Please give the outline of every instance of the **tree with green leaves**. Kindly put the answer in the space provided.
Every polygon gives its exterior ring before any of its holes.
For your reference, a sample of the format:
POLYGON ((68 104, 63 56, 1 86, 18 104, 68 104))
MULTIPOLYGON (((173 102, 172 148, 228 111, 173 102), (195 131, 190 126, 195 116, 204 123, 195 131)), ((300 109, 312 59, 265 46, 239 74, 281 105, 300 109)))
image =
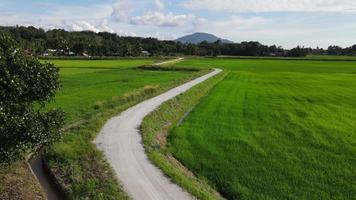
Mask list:
POLYGON ((297 47, 290 50, 287 54, 289 57, 305 57, 309 54, 308 49, 307 49, 303 47, 297 46, 297 47))
POLYGON ((52 100, 59 88, 59 70, 51 64, 47 63, 42 63, 34 57, 28 54, 17 46, 14 40, 5 35, 0 35, 0 164, 8 163, 19 158, 29 151, 33 151, 50 144, 60 136, 60 130, 64 121, 64 116, 61 110, 45 110, 45 104, 52 100))

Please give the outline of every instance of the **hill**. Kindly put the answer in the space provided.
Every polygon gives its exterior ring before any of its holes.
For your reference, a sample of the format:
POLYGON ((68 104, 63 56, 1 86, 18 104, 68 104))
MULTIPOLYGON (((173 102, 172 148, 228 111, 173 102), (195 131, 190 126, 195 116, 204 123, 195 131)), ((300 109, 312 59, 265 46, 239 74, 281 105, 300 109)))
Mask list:
POLYGON ((220 38, 212 34, 204 33, 198 33, 200 32, 184 36, 175 40, 183 43, 189 43, 196 44, 200 43, 204 41, 206 41, 210 43, 213 43, 219 40, 220 40, 224 43, 232 43, 234 42, 224 39, 220 38))

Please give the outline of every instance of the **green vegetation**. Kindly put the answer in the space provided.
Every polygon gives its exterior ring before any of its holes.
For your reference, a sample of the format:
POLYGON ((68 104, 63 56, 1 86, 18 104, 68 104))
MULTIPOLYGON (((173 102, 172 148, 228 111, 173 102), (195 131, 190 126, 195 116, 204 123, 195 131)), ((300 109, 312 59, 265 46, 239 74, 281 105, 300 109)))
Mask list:
POLYGON ((63 108, 68 115, 67 123, 68 125, 63 138, 49 149, 45 155, 46 160, 59 183, 65 190, 68 196, 72 199, 127 199, 129 198, 118 184, 112 171, 101 152, 97 150, 95 146, 92 142, 106 121, 124 110, 146 99, 154 96, 170 88, 204 73, 206 71, 169 71, 138 69, 136 66, 153 63, 153 60, 141 60, 83 61, 79 60, 61 61, 54 61, 55 65, 60 67, 61 77, 63 85, 63 89, 57 96, 55 102, 50 106, 63 108))
POLYGON ((62 59, 56 60, 47 60, 47 61, 52 63, 63 70, 64 69, 68 69, 81 68, 105 70, 106 69, 125 69, 146 64, 151 64, 155 62, 155 60, 153 59, 149 59, 145 58, 147 59, 127 59, 105 60, 67 60, 69 59, 61 60, 62 59))
POLYGON ((183 166, 167 151, 166 140, 168 132, 179 123, 180 119, 206 95, 208 94, 210 90, 226 76, 228 72, 224 72, 194 87, 188 91, 164 103, 160 107, 145 118, 141 126, 141 130, 145 149, 150 159, 166 173, 175 182, 186 189, 197 198, 202 199, 221 199, 220 195, 204 181, 198 179, 183 166))
POLYGON ((168 138, 169 151, 180 161, 197 176, 205 179, 223 195, 229 199, 354 199, 356 191, 356 186, 354 182, 356 178, 356 123, 356 62, 298 61, 264 60, 208 59, 192 59, 176 64, 177 66, 219 67, 231 71, 225 79, 212 89, 211 93, 197 105, 180 126, 172 130, 168 138))
POLYGON ((42 64, 35 58, 26 54, 22 49, 18 47, 14 40, 1 34, 0 35, 0 181, 0 199, 45 199, 44 195, 27 165, 24 158, 27 153, 44 146, 49 145, 60 136, 59 131, 63 123, 63 114, 59 111, 53 110, 46 112, 43 106, 53 98, 59 87, 59 78, 58 69, 50 64, 42 64))
POLYGON ((24 48, 29 52, 39 56, 50 57, 64 56, 73 58, 94 56, 96 58, 113 57, 128 57, 151 56, 171 56, 184 55, 207 56, 227 55, 232 56, 268 56, 273 57, 278 56, 283 57, 287 56, 292 57, 303 57, 308 54, 356 56, 356 45, 344 48, 337 46, 329 46, 328 49, 296 47, 290 50, 283 49, 282 47, 274 45, 268 46, 255 41, 236 43, 225 43, 219 40, 209 43, 205 41, 195 44, 182 42, 168 41, 162 41, 155 38, 127 37, 121 37, 114 33, 101 32, 97 33, 91 31, 71 32, 57 29, 45 31, 31 26, 27 27, 4 27, 0 26, 0 32, 10 35, 24 48))
MULTIPOLYGON (((62 88, 50 107, 61 107, 66 113, 68 122, 77 122, 85 114, 96 112, 97 104, 101 104, 123 94, 143 87, 148 84, 153 85, 158 84, 162 81, 169 80, 176 75, 170 73, 162 77, 163 73, 149 72, 131 69, 140 65, 153 63, 154 61, 150 59, 141 59, 139 60, 107 60, 103 61, 77 60, 56 60, 50 61, 60 68, 60 77, 62 88)), ((177 74, 178 75, 184 76, 184 74, 177 74)))
POLYGON ((356 72, 355 65, 356 67, 356 62, 344 61, 330 62, 332 61, 316 61, 294 60, 275 60, 261 59, 257 60, 253 59, 215 58, 196 58, 192 59, 186 59, 179 63, 173 65, 176 67, 193 67, 202 69, 209 68, 220 68, 231 71, 240 72, 265 73, 284 72, 291 73, 295 72, 304 73, 309 73, 313 74, 318 73, 332 73, 330 74, 339 73, 347 73, 352 74, 356 72))
MULTIPOLYGON (((302 60, 309 61, 356 61, 356 56, 346 56, 326 55, 314 55, 310 54, 305 57, 271 57, 263 56, 265 57, 259 56, 260 57, 252 56, 219 56, 215 58, 226 59, 235 59, 254 60, 287 60, 294 61, 292 60, 300 61, 304 61, 302 60)), ((210 57, 213 58, 215 57, 210 57)))
MULTIPOLYGON (((225 72, 166 103, 146 118, 142 126, 144 144, 150 158, 169 176, 176 182, 197 197, 203 199, 217 199, 222 198, 214 191, 214 187, 225 197, 232 199, 353 199, 356 192, 354 181, 356 177, 356 138, 355 134, 356 109, 356 62, 348 61, 315 61, 248 59, 239 59, 218 58, 212 59, 201 58, 185 60, 166 68, 149 66, 155 61, 153 59, 93 60, 60 60, 42 61, 54 63, 60 70, 62 89, 47 109, 61 107, 67 114, 65 134, 62 139, 46 151, 45 158, 56 178, 71 199, 130 199, 115 178, 114 174, 100 151, 98 151, 92 141, 108 119, 133 105, 206 72, 208 68, 223 68, 225 72), (180 119, 198 103, 181 125, 180 119)), ((0 199, 12 196, 16 193, 18 197, 43 198, 40 189, 23 162, 19 162, 9 167, 0 169, 0 199)), ((319 60, 324 58, 334 60, 341 57, 314 57, 307 58, 319 60)))
POLYGON ((42 64, 36 58, 29 56, 21 49, 16 45, 15 41, 8 37, 0 34, 0 166, 6 164, 10 164, 20 158, 27 152, 48 145, 60 137, 60 130, 63 124, 63 113, 57 110, 44 111, 44 105, 51 100, 59 89, 59 76, 58 69, 50 64, 42 64))
POLYGON ((355 60, 356 62, 356 56, 349 56, 333 55, 309 55, 305 58, 310 59, 314 59, 331 60, 355 60))

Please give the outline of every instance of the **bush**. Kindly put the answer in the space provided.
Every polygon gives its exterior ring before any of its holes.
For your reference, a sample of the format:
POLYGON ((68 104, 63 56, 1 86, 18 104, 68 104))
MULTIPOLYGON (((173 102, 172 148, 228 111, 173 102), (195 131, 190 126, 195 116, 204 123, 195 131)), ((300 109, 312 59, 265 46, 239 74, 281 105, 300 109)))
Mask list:
POLYGON ((62 111, 57 110, 43 111, 46 103, 52 100, 59 87, 59 70, 51 64, 43 64, 37 59, 27 54, 16 45, 14 40, 5 35, 0 35, 0 165, 18 159, 25 152, 37 149, 52 143, 55 139, 59 137, 60 130, 63 124, 64 118, 62 111))
POLYGON ((308 49, 300 47, 299 45, 298 47, 291 49, 287 54, 288 57, 305 57, 309 54, 308 49))

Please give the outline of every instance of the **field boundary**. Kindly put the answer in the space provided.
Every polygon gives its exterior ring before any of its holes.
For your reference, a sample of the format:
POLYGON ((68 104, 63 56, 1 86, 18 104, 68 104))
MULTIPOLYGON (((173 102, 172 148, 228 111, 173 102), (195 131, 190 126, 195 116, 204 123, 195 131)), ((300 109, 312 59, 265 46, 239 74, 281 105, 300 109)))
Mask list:
POLYGON ((174 182, 186 190, 199 199, 209 200, 214 199, 223 199, 219 193, 204 180, 198 178, 170 154, 167 148, 167 138, 170 130, 177 126, 187 114, 191 110, 221 81, 230 73, 224 70, 223 72, 212 78, 192 88, 186 92, 164 103, 156 110, 145 117, 140 128, 144 146, 146 153, 151 161, 157 166, 174 182))
POLYGON ((317 58, 309 57, 311 58, 305 57, 256 57, 250 56, 252 57, 246 56, 247 57, 241 56, 219 56, 215 57, 207 56, 206 58, 225 59, 229 59, 248 60, 275 60, 294 61, 322 61, 341 62, 356 62, 356 59, 355 59, 349 58, 351 59, 343 58, 317 58))
POLYGON ((37 56, 42 60, 141 60, 151 58, 159 60, 169 60, 177 58, 177 56, 165 56, 159 57, 161 56, 146 57, 142 56, 138 57, 127 57, 109 56, 94 56, 90 57, 80 56, 37 56))

